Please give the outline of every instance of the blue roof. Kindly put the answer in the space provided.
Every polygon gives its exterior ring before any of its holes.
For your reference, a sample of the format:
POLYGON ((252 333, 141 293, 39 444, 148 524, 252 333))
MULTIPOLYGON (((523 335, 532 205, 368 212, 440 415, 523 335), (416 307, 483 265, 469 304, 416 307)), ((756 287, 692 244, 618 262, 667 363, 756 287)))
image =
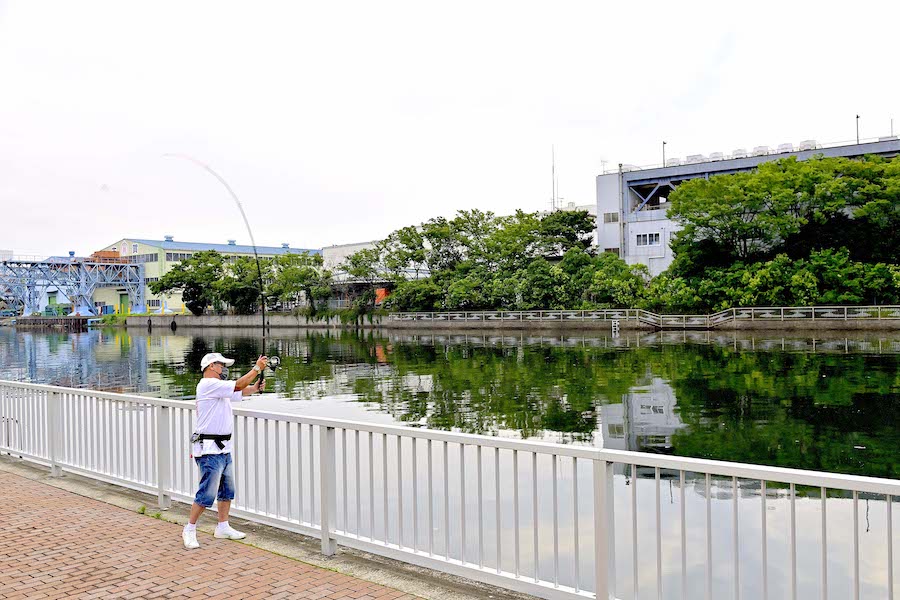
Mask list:
MULTIPOLYGON (((253 246, 247 245, 215 244, 159 240, 152 240, 133 238, 124 238, 129 241, 156 247, 171 251, 183 251, 196 252, 214 250, 223 253, 253 254, 253 246)), ((274 255, 307 253, 312 254, 322 254, 320 249, 306 249, 262 246, 257 246, 257 252, 261 255, 274 255)))

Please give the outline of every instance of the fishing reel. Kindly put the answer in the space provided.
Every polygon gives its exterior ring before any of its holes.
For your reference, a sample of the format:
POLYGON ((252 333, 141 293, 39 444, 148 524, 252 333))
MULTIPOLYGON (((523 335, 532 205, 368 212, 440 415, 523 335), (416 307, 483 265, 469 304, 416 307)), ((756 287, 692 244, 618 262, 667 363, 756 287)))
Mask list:
MULTIPOLYGON (((267 368, 271 369, 273 372, 280 366, 281 362, 280 358, 277 356, 273 356, 268 358, 267 364, 267 368)), ((259 382, 261 383, 265 381, 265 369, 259 373, 259 382)))

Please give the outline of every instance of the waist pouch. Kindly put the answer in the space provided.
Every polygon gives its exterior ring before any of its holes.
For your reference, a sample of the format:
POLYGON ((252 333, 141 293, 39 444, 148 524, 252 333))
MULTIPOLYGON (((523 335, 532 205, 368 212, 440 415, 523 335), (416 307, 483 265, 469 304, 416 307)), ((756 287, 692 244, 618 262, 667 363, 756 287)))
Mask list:
POLYGON ((219 450, 223 450, 225 441, 231 440, 233 434, 213 434, 193 433, 190 440, 193 443, 201 442, 204 440, 214 440, 219 450))

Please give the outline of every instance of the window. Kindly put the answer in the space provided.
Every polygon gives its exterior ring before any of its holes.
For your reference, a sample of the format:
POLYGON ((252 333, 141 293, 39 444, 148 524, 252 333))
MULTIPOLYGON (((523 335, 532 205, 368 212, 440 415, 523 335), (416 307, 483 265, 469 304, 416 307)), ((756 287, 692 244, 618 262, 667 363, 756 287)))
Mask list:
POLYGON ((637 234, 636 239, 636 244, 638 247, 647 246, 660 246, 660 233, 650 233, 648 234, 637 234))
POLYGON ((619 248, 617 247, 615 248, 606 248, 605 247, 604 252, 608 252, 617 255, 615 256, 619 256, 619 248))
POLYGON ((161 300, 159 299, 151 299, 147 300, 147 306, 151 308, 160 308, 161 306, 161 300))
POLYGON ((136 244, 132 244, 132 254, 135 255, 138 253, 138 244, 134 243, 136 244))
POLYGON ((143 254, 141 255, 137 255, 131 256, 128 262, 135 264, 139 264, 153 262, 158 262, 158 254, 143 254))
POLYGON ((603 214, 604 223, 617 223, 619 220, 619 216, 617 212, 607 212, 603 214))
POLYGON ((149 284, 150 283, 157 282, 159 281, 159 277, 149 277, 145 278, 145 283, 149 284))
POLYGON ((168 252, 166 255, 166 261, 179 261, 186 260, 192 257, 192 253, 176 253, 168 252))

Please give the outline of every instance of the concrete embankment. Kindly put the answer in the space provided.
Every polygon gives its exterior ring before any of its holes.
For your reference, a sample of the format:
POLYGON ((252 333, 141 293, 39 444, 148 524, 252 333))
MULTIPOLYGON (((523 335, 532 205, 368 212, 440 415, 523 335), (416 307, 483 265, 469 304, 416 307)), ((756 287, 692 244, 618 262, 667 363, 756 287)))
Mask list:
MULTIPOLYGON (((544 320, 449 319, 435 320, 393 320, 383 315, 366 316, 358 323, 345 323, 335 316, 328 319, 312 319, 302 316, 276 314, 267 316, 267 326, 273 329, 322 329, 327 328, 366 329, 458 331, 520 331, 565 332, 577 331, 608 332, 612 329, 613 320, 548 319, 544 320)), ((709 327, 698 324, 681 325, 672 323, 662 327, 640 320, 623 318, 618 321, 620 329, 643 331, 667 330, 772 331, 900 331, 900 319, 787 318, 783 319, 735 319, 709 327)), ((260 328, 261 316, 219 316, 167 315, 128 317, 126 327, 145 329, 242 328, 260 328)))
MULTIPOLYGON (((133 316, 126 319, 127 328, 160 329, 221 328, 260 328, 262 320, 260 315, 205 315, 201 316, 187 315, 156 315, 152 316, 133 316)), ((344 323, 337 317, 314 319, 303 316, 280 314, 267 314, 266 319, 267 326, 271 328, 313 328, 317 329, 330 328, 375 328, 384 326, 383 322, 388 321, 384 317, 377 315, 363 317, 360 324, 344 323)))

